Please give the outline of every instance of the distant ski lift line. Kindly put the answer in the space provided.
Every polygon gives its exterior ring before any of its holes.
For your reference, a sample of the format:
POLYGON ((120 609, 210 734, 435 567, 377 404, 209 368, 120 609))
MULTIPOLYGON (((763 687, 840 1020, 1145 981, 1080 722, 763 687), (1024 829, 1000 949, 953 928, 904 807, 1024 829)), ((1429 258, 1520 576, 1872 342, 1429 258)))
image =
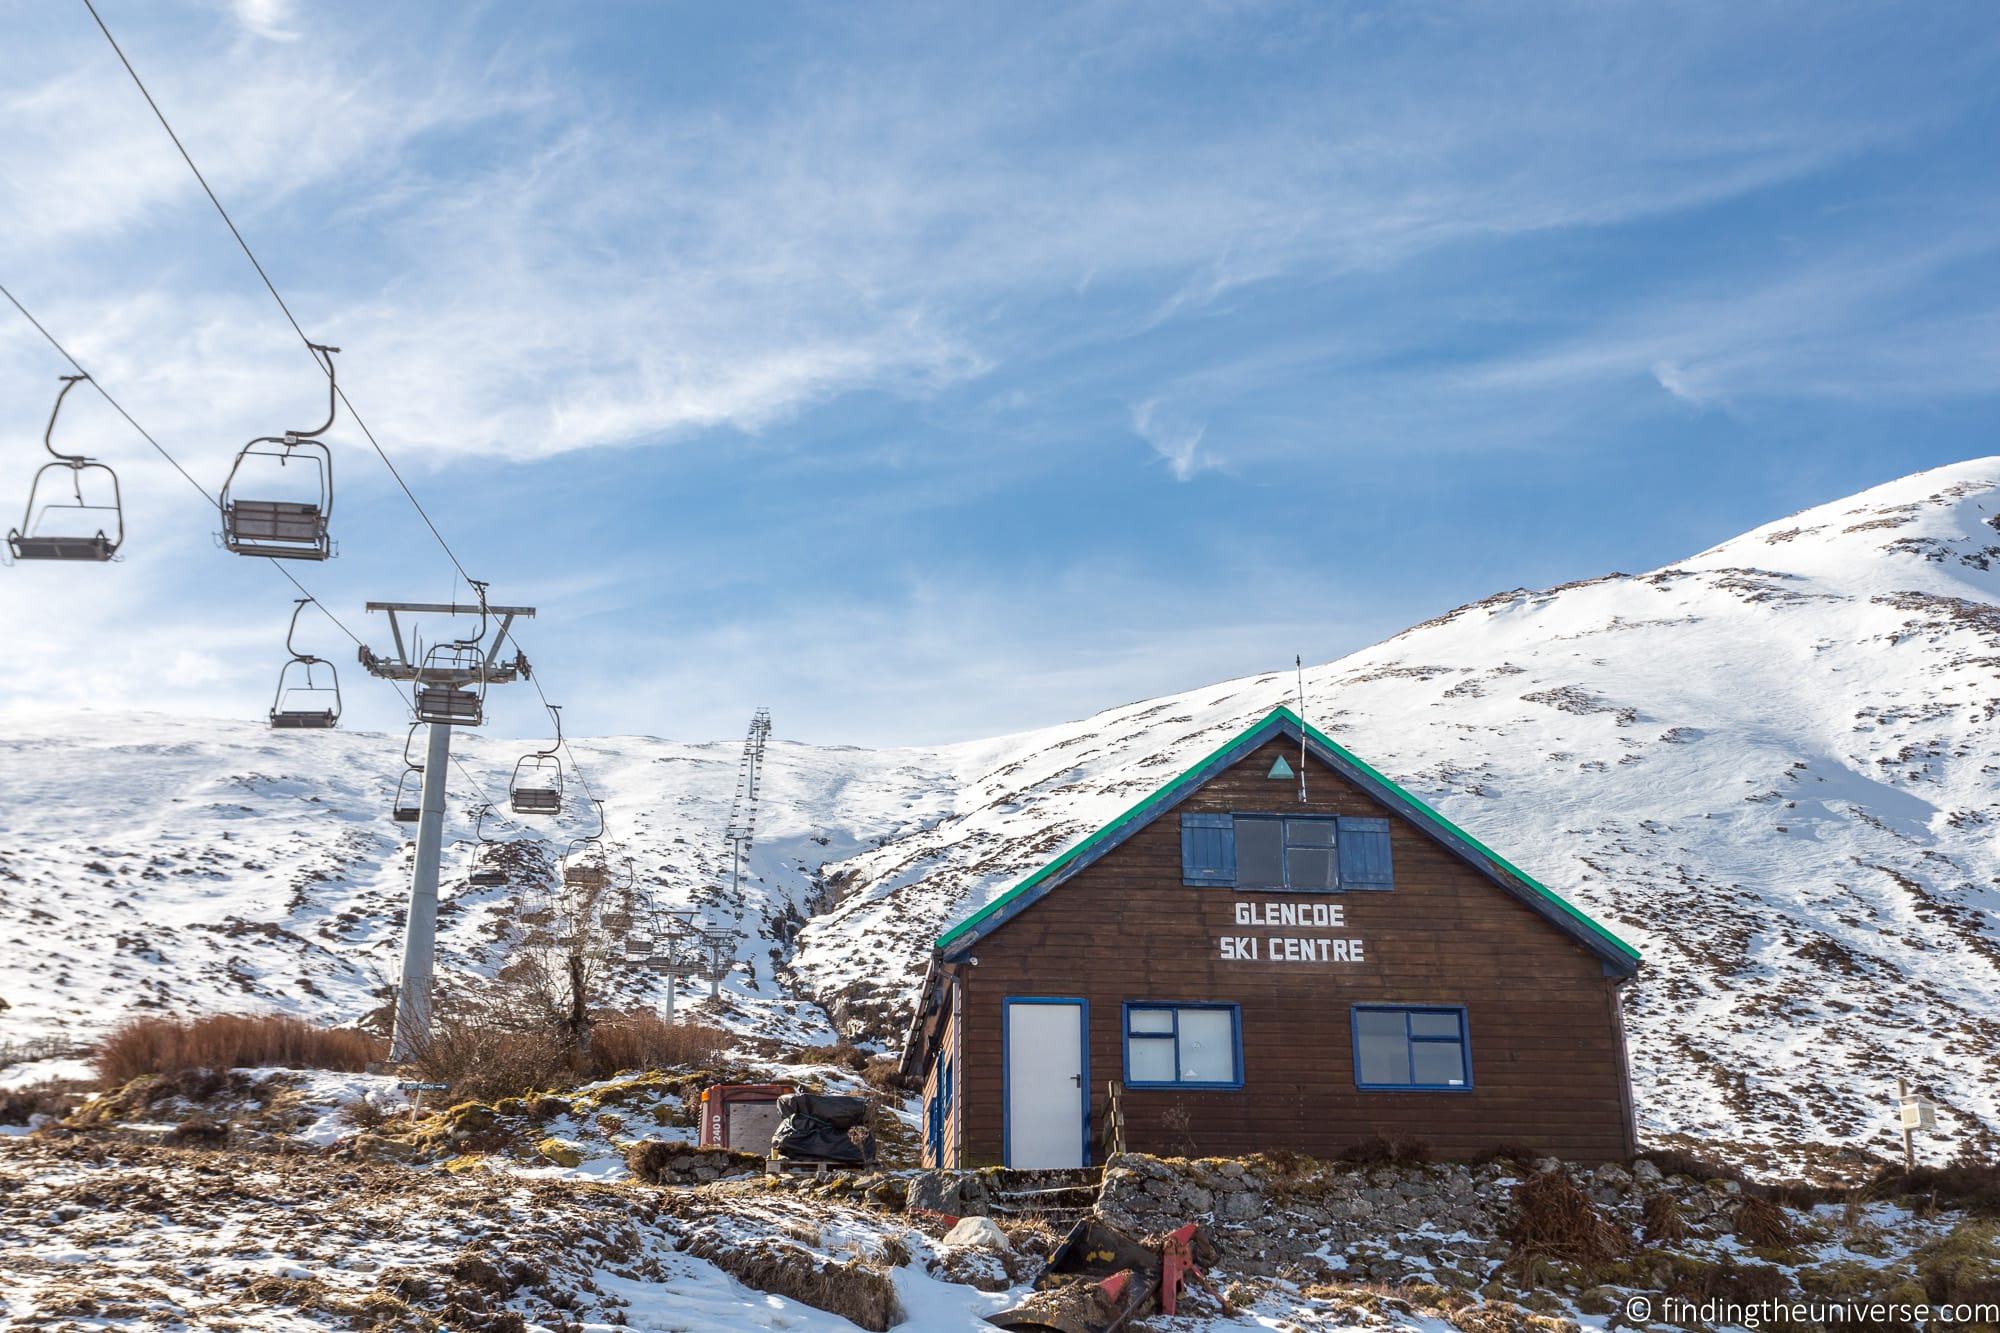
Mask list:
MULTIPOLYGON (((54 351, 71 366, 80 380, 87 380, 95 391, 213 510, 219 508, 218 501, 159 440, 138 421, 100 380, 92 374, 4 282, 0 282, 0 294, 54 351)), ((267 559, 267 564, 301 595, 314 597, 312 592, 284 562, 267 559)), ((336 615, 315 597, 322 613, 345 636, 359 648, 366 647, 361 638, 336 615)), ((486 794, 476 775, 454 757, 452 761, 465 781, 485 800, 486 794)), ((570 750, 573 768, 588 791, 588 783, 570 750)), ((391 682, 385 682, 408 704, 409 698, 391 682)), ((367 428, 356 416, 356 421, 366 433, 367 428)))

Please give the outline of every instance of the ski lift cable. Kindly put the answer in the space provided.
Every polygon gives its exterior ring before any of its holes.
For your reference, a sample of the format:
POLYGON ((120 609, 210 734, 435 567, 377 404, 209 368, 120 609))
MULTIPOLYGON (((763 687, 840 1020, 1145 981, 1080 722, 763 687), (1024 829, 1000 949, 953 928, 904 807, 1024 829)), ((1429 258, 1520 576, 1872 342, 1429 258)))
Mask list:
MULTIPOLYGON (((326 364, 236 223, 193 159, 184 143, 91 0, 83 0, 83 4, 123 67, 259 278, 321 371, 327 374, 337 396, 462 579, 470 585, 477 585, 443 534, 356 408, 345 388, 339 384, 326 364)), ((588 797, 592 789, 566 738, 563 748, 588 797)), ((219 508, 219 504, 191 476, 187 479, 219 508)), ((297 579, 281 567, 281 572, 304 592, 297 579)), ((342 626, 344 631, 359 644, 360 640, 342 626)), ((185 472, 176 461, 175 468, 185 472)), ((535 681, 538 695, 542 689, 535 681)))
MULTIPOLYGON (((97 376, 89 372, 4 283, 0 283, 0 293, 64 360, 68 362, 136 433, 150 445, 210 506, 219 510, 219 502, 116 398, 97 376)), ((364 642, 280 560, 265 557, 268 565, 286 579, 300 595, 311 599, 319 611, 343 634, 358 647, 364 642)), ((481 783, 455 754, 454 763, 461 775, 480 795, 482 800, 491 800, 481 783)), ((412 701, 395 682, 383 680, 407 707, 412 701)), ((508 818, 507 823, 526 833, 528 827, 508 818)))
POLYGON ((339 399, 462 578, 472 581, 464 566, 418 498, 358 412, 345 391, 334 379, 330 368, 321 361, 313 343, 202 172, 95 7, 93 0, 82 2, 146 102, 266 288, 323 373, 327 374, 339 399))

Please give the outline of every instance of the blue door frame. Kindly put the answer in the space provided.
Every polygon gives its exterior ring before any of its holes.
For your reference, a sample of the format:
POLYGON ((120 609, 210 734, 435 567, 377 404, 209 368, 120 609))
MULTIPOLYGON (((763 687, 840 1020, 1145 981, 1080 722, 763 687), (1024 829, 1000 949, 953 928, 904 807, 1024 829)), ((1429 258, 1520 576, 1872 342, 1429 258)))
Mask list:
POLYGON ((1080 997, 1005 997, 1002 1002, 1002 1065, 1003 1165, 1012 1166, 1011 1125, 1011 1007, 1017 1005, 1069 1005, 1077 1007, 1079 1030, 1079 1084, 1082 1130, 1081 1165, 1091 1165, 1091 1116, 1089 1058, 1089 1007, 1087 999, 1080 997))

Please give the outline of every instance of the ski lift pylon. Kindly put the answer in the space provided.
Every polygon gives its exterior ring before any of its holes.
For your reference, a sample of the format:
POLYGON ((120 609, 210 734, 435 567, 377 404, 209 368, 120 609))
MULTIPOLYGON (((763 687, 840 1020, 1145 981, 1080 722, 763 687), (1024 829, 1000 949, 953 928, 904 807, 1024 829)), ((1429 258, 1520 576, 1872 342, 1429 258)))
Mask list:
POLYGON ((285 643, 291 658, 282 668, 269 717, 272 729, 331 729, 337 724, 342 709, 337 672, 329 661, 298 651, 294 642, 299 616, 305 606, 314 602, 313 597, 298 598, 285 643), (324 686, 316 684, 313 673, 315 666, 325 667, 331 683, 324 686), (295 669, 303 675, 297 683, 293 683, 295 669))
POLYGON ((518 760, 510 786, 510 805, 515 814, 557 815, 561 810, 564 779, 563 766, 557 754, 562 746, 559 705, 547 705, 554 724, 555 738, 549 748, 524 755, 518 760))
POLYGON ((63 454, 54 448, 51 437, 63 403, 71 388, 89 377, 81 373, 60 376, 62 383, 44 433, 44 447, 54 460, 40 465, 32 479, 21 528, 10 530, 7 541, 13 560, 95 561, 100 562, 112 560, 124 540, 122 501, 117 475, 109 466, 82 455, 63 454), (93 533, 53 533, 41 531, 51 513, 110 514, 113 528, 108 534, 100 523, 93 533), (73 501, 66 503, 43 501, 38 516, 37 498, 45 479, 56 470, 68 471, 73 501), (84 475, 99 471, 109 478, 110 504, 87 502, 83 492, 84 475))
POLYGON ((325 561, 332 553, 329 524, 333 498, 331 454, 324 442, 316 438, 332 427, 336 414, 338 393, 332 356, 341 349, 317 344, 308 344, 328 375, 329 411, 327 422, 315 430, 286 432, 283 436, 254 438, 239 453, 220 492, 221 544, 228 550, 241 555, 325 561), (311 478, 302 488, 304 497, 269 498, 284 470, 297 463, 311 478), (252 495, 246 498, 241 491, 247 482, 252 495))

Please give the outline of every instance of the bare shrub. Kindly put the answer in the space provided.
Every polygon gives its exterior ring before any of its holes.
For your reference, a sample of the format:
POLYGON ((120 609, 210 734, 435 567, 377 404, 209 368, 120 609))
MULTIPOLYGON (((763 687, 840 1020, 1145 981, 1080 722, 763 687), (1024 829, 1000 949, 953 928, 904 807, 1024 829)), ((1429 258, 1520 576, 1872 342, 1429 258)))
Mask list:
POLYGON ((650 1012, 637 1011, 598 1018, 592 1026, 586 1066, 595 1077, 608 1077, 624 1070, 663 1069, 706 1066, 719 1059, 731 1036, 721 1028, 690 1021, 670 1023, 650 1012))
POLYGON ((783 1057, 786 1063, 836 1065, 861 1073, 870 1058, 866 1052, 843 1040, 835 1044, 800 1047, 787 1052, 783 1057))
POLYGON ((1664 1190, 1647 1195, 1643 1207, 1645 1239, 1654 1244, 1675 1244, 1686 1240, 1688 1230, 1684 1217, 1676 1199, 1664 1190))
POLYGON ((228 1126, 201 1112, 197 1112, 181 1122, 165 1135, 163 1142, 170 1146, 214 1148, 222 1147, 228 1142, 230 1131, 228 1126))
POLYGON ((388 1113, 379 1105, 365 1097, 360 1097, 341 1105, 338 1114, 341 1121, 358 1129, 369 1130, 378 1128, 388 1120, 388 1113))
POLYGON ((908 1090, 900 1069, 901 1061, 896 1056, 882 1055, 869 1058, 861 1071, 863 1081, 870 1087, 884 1093, 894 1095, 908 1090))
POLYGON ((1749 1245, 1772 1249, 1787 1249, 1797 1245, 1801 1238, 1782 1208, 1771 1202, 1754 1196, 1745 1198, 1737 1210, 1734 1225, 1735 1234, 1749 1245))
POLYGON ((1420 1140, 1398 1136, 1386 1136, 1378 1134, 1349 1146, 1340 1153, 1340 1160, 1350 1165, 1385 1165, 1394 1166, 1421 1165, 1431 1160, 1430 1146, 1420 1140))
POLYGON ((421 1045, 413 1062, 425 1081, 446 1083, 453 1098, 486 1101, 556 1086, 568 1082, 573 1073, 571 1053, 560 1031, 536 1026, 518 1026, 501 1004, 463 1002, 434 1013, 430 1035, 421 1045))
POLYGON ((357 1030, 324 1028, 299 1018, 281 1015, 221 1014, 189 1019, 150 1017, 130 1020, 113 1031, 100 1046, 94 1060, 101 1077, 116 1084, 147 1074, 175 1074, 194 1069, 224 1070, 239 1067, 277 1067, 359 1071, 384 1054, 380 1040, 357 1030))
POLYGON ((1514 1216, 1505 1234, 1519 1258, 1545 1258, 1564 1263, 1588 1266, 1604 1264, 1633 1251, 1636 1242, 1600 1212, 1591 1199, 1558 1170, 1539 1173, 1513 1188, 1514 1216))
POLYGON ((11 1089, 0 1089, 0 1126, 28 1126, 37 1115, 61 1117, 86 1097, 86 1085, 75 1081, 53 1080, 11 1089))
POLYGON ((1936 1205, 1959 1208, 1982 1217, 2000 1217, 2000 1160, 1984 1159, 1970 1144, 1944 1167, 1920 1166, 1911 1172, 1898 1167, 1884 1167, 1862 1190, 1863 1197, 1870 1199, 1927 1198, 1936 1205))

